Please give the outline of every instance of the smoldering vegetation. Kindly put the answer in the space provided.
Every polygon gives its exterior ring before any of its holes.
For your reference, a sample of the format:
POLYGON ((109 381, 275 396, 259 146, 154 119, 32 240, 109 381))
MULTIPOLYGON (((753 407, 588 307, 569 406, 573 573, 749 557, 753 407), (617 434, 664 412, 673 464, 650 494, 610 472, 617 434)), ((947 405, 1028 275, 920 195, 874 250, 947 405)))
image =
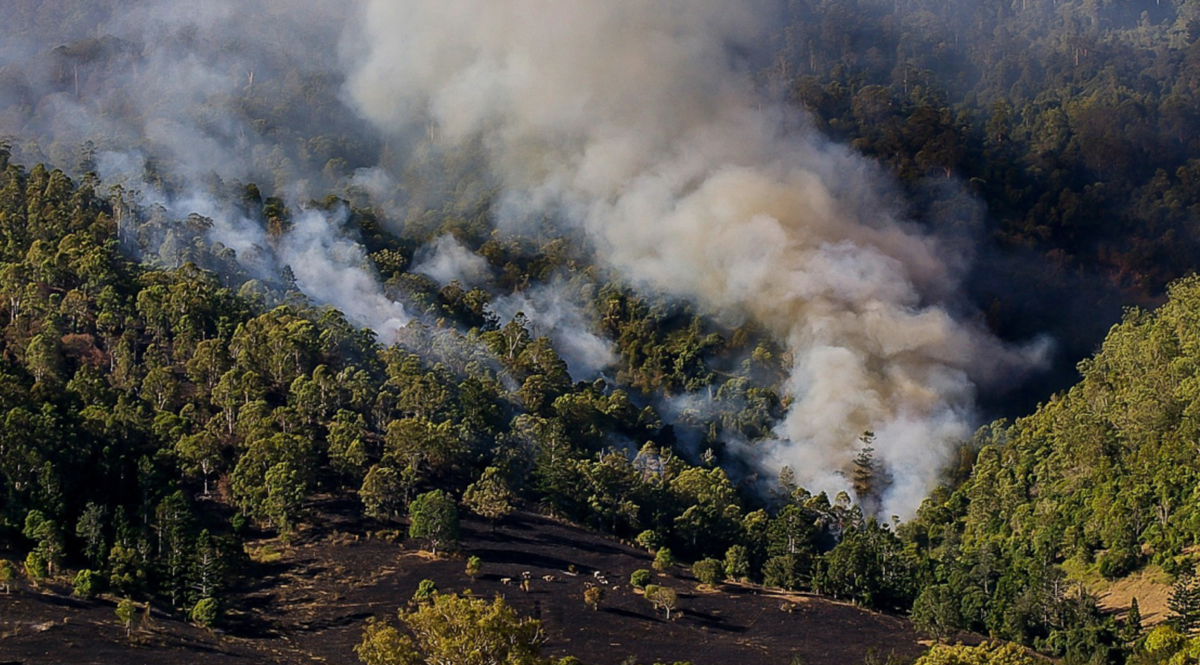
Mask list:
MULTIPOLYGON (((210 268, 268 304, 286 301, 289 292, 337 309, 384 340, 430 350, 447 333, 470 346, 472 330, 495 330, 524 314, 536 335, 549 337, 575 381, 606 377, 647 399, 684 400, 699 423, 730 419, 728 405, 760 404, 755 426, 728 427, 695 446, 770 477, 788 465, 811 490, 839 490, 868 429, 892 481, 883 511, 908 515, 936 482, 954 447, 978 425, 978 392, 1008 392, 1047 365, 1051 344, 1033 323, 998 339, 976 303, 975 265, 1008 265, 982 246, 987 213, 958 178, 936 183, 918 215, 886 169, 821 132, 825 127, 780 91, 778 23, 796 12, 782 3, 612 2, 587 7, 532 1, 493 4, 474 0, 324 3, 313 0, 189 3, 161 0, 98 3, 13 3, 0 31, 0 133, 10 137, 15 160, 48 162, 76 174, 95 173, 100 190, 117 185, 131 216, 156 221, 122 243, 145 260, 210 268), (640 343, 617 312, 622 308, 680 328, 663 337, 690 340, 665 368, 631 351, 640 343), (714 408, 710 393, 726 395, 726 407, 714 408), (755 347, 774 344, 776 353, 754 356, 755 347), (750 376, 754 385, 722 387, 750 376)), ((788 43, 789 63, 804 56, 788 43)))
POLYGON ((737 52, 751 48, 772 13, 726 3, 611 3, 583 8, 532 2, 498 5, 479 2, 367 3, 365 53, 347 86, 367 116, 386 131, 411 132, 414 117, 434 122, 444 142, 480 142, 490 167, 502 180, 501 221, 549 215, 588 237, 601 260, 639 287, 696 302, 704 311, 727 312, 763 326, 792 356, 785 392, 794 400, 772 440, 754 449, 767 465, 797 469, 803 485, 832 490, 858 451, 860 433, 877 431, 879 455, 895 479, 887 509, 900 514, 912 510, 933 483, 951 445, 972 431, 975 381, 1016 368, 1035 368, 1045 360, 1046 347, 1010 348, 968 321, 957 320, 947 304, 956 299, 963 260, 936 237, 901 217, 883 176, 858 156, 814 132, 803 117, 752 88, 737 52), (546 19, 557 28, 540 29, 546 19))

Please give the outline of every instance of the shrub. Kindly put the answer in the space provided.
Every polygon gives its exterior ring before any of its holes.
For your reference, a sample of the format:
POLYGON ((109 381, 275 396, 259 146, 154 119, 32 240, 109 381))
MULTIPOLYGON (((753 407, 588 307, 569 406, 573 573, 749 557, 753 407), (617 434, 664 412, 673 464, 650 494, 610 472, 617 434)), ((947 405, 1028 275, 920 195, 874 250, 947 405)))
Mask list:
POLYGON ((655 570, 661 572, 665 572, 675 565, 675 560, 670 549, 666 548, 661 548, 656 554, 654 561, 652 565, 655 570))
POLYGON ((644 569, 638 569, 630 576, 630 584, 637 588, 645 588, 653 578, 653 574, 650 570, 644 569))
POLYGON ((43 555, 39 552, 35 550, 30 552, 26 558, 24 566, 27 576, 34 581, 46 578, 49 574, 48 563, 43 555))
POLYGON ((601 587, 595 586, 586 589, 584 593, 584 599, 586 604, 593 610, 598 610, 599 606, 603 599, 603 591, 601 587))
POLYGON ((651 530, 645 530, 636 537, 636 542, 650 552, 655 552, 665 544, 661 535, 655 531, 651 530))
POLYGON ((220 615, 220 610, 218 601, 213 598, 204 598, 197 603, 192 609, 190 615, 192 620, 198 624, 207 627, 212 627, 219 621, 220 615))
POLYGON ((722 562, 712 558, 707 558, 694 564, 692 568, 692 572, 700 583, 711 586, 719 584, 722 580, 723 567, 722 562))
POLYGON ((430 579, 423 579, 419 584, 417 589, 413 597, 413 601, 424 601, 430 599, 437 591, 437 586, 435 581, 430 579))
POLYGON ((0 559, 0 585, 4 586, 6 594, 10 592, 11 586, 17 577, 17 569, 8 559, 0 559))
POLYGON ((468 558, 465 573, 473 580, 481 574, 482 570, 482 561, 480 557, 476 556, 472 556, 468 558))
POLYGON ((131 634, 133 625, 137 617, 137 607, 135 603, 128 599, 122 599, 118 604, 116 608, 116 614, 118 619, 125 628, 127 633, 127 636, 131 634))
POLYGON ((99 573, 88 569, 84 569, 79 571, 75 578, 74 583, 73 594, 78 597, 84 599, 90 599, 94 597, 102 590, 103 578, 99 573))

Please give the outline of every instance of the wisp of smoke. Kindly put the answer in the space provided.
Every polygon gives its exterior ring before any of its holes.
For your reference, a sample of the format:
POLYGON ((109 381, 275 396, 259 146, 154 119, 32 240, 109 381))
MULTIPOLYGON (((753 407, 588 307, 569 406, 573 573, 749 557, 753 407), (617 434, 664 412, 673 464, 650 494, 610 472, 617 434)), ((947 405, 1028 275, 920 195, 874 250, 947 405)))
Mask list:
POLYGON ((130 193, 142 206, 161 206, 175 219, 183 219, 192 214, 202 215, 212 224, 206 231, 207 238, 234 250, 243 269, 257 279, 277 280, 286 266, 294 278, 296 286, 316 304, 334 306, 356 325, 371 328, 388 344, 396 340, 398 331, 411 320, 403 305, 388 298, 371 266, 364 247, 345 231, 348 212, 340 206, 331 211, 301 207, 288 229, 275 241, 269 239, 262 224, 246 218, 228 202, 211 196, 198 187, 188 187, 183 195, 172 196, 137 180, 145 171, 144 159, 137 155, 105 152, 97 157, 99 175, 110 184, 126 183, 135 188, 130 193))
POLYGON ((974 324, 956 318, 946 304, 954 300, 961 263, 935 238, 900 218, 888 201, 886 184, 867 160, 809 130, 804 119, 756 93, 737 56, 751 50, 775 10, 772 2, 733 3, 716 0, 612 0, 583 3, 530 0, 369 0, 347 39, 348 94, 369 119, 397 135, 435 124, 439 140, 449 143, 483 140, 491 167, 506 187, 500 221, 536 218, 548 213, 585 232, 608 265, 638 285, 687 299, 712 311, 735 312, 760 323, 789 348, 794 361, 786 388, 793 400, 775 441, 755 448, 765 466, 791 465, 802 484, 813 490, 841 490, 864 430, 874 430, 876 455, 895 481, 882 502, 885 513, 909 516, 934 482, 952 444, 970 434, 976 382, 1042 363, 1045 344, 1017 349, 1005 346, 974 324))
POLYGON ((455 280, 467 288, 483 286, 491 272, 486 259, 472 252, 461 244, 452 235, 444 235, 419 248, 411 271, 425 274, 442 284, 447 284, 455 280))
POLYGON ((567 283, 557 279, 520 292, 496 298, 489 308, 498 315, 500 321, 510 321, 517 313, 523 313, 531 320, 534 336, 548 336, 567 366, 570 376, 577 381, 593 380, 601 376, 604 371, 616 364, 617 358, 611 341, 595 333, 586 313, 581 305, 571 298, 567 283))

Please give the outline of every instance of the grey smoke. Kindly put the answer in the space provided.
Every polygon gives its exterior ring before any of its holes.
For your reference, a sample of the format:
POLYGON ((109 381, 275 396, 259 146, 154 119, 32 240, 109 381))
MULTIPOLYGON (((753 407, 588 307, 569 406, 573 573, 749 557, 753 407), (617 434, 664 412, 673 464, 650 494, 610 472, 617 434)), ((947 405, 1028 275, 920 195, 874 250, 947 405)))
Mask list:
POLYGON ((803 485, 815 490, 841 490, 862 431, 875 430, 877 455, 896 479, 883 508, 888 514, 910 515, 933 484, 953 442, 966 437, 974 425, 975 384, 999 373, 1038 366, 1046 347, 1007 348, 976 325, 956 319, 944 304, 954 298, 963 262, 937 239, 899 217, 885 181, 867 160, 809 130, 804 118, 759 96, 731 53, 747 50, 766 32, 775 4, 684 0, 565 3, 548 0, 371 0, 349 40, 352 71, 347 90, 367 117, 398 136, 436 123, 439 140, 452 144, 481 139, 492 167, 505 184, 503 218, 516 221, 551 214, 584 231, 608 265, 635 284, 696 302, 710 311, 732 311, 757 321, 788 347, 795 360, 786 390, 795 399, 773 442, 755 448, 764 466, 792 465, 803 485))
POLYGON ((290 226, 276 242, 269 239, 262 225, 243 216, 234 206, 197 188, 188 188, 183 195, 173 196, 138 180, 145 171, 144 157, 127 153, 102 153, 97 157, 98 173, 106 183, 130 188, 129 196, 145 207, 161 206, 175 219, 183 219, 192 214, 202 215, 212 223, 206 232, 207 240, 217 242, 236 251, 241 266, 255 279, 277 280, 285 266, 294 277, 296 286, 316 304, 334 306, 356 325, 373 329, 387 344, 395 341, 401 328, 411 320, 403 305, 387 297, 363 247, 347 230, 348 211, 340 205, 331 211, 299 206, 290 226))
MULTIPOLYGON (((893 189, 870 162, 810 130, 805 117, 758 94, 742 57, 761 43, 781 0, 742 3, 705 0, 566 2, 547 0, 216 0, 199 4, 177 0, 143 0, 105 19, 101 11, 49 38, 63 43, 104 35, 84 45, 117 53, 108 69, 83 67, 87 49, 55 51, 57 45, 11 33, 10 23, 0 21, 0 134, 17 136, 16 157, 69 165, 79 144, 99 136, 101 170, 126 173, 147 163, 182 183, 138 185, 146 201, 159 203, 181 220, 193 211, 212 219, 211 237, 233 248, 250 273, 276 273, 288 264, 306 294, 387 335, 408 319, 402 306, 383 295, 362 248, 339 215, 303 205, 335 186, 358 187, 377 203, 395 198, 403 174, 382 155, 431 138, 444 146, 480 146, 502 188, 496 223, 512 229, 550 217, 586 237, 609 268, 636 286, 688 300, 726 319, 753 319, 789 349, 794 361, 786 388, 793 401, 775 439, 747 450, 767 469, 792 465, 802 483, 813 490, 840 490, 863 429, 875 430, 877 453, 896 479, 884 510, 909 515, 933 482, 950 446, 973 428, 975 385, 1039 365, 1046 347, 1008 348, 955 310, 965 258, 961 243, 930 235, 899 216, 893 189), (293 229, 275 244, 202 185, 213 173, 227 181, 255 182, 296 210, 293 229), (345 105, 318 117, 308 108, 286 109, 278 125, 258 123, 250 106, 271 100, 257 92, 310 79, 345 83, 345 105), (355 164, 306 165, 321 145, 297 140, 328 132, 357 146, 355 164)), ((587 338, 588 321, 565 300, 532 291, 495 305, 522 309, 558 334, 573 373, 591 374, 609 362, 601 338, 587 338)), ((432 274, 468 279, 472 260, 449 247, 420 264, 432 274)), ((417 338, 436 355, 456 337, 421 333, 408 325, 399 335, 417 338)))
POLYGON ((529 320, 532 334, 549 338, 564 361, 573 380, 582 381, 597 379, 618 361, 611 341, 597 334, 583 306, 571 296, 569 284, 560 278, 523 291, 494 299, 490 307, 502 321, 511 320, 517 313, 524 313, 529 320))
MULTIPOLYGON (((48 159, 67 169, 76 168, 71 150, 87 141, 99 141, 93 165, 105 186, 122 184, 129 198, 149 208, 160 206, 173 219, 182 220, 194 213, 209 219, 206 237, 235 251, 241 268, 251 277, 276 282, 286 266, 300 289, 316 304, 334 306, 356 325, 373 328, 389 344, 410 318, 402 305, 386 297, 363 248, 346 225, 346 210, 326 211, 308 206, 308 197, 323 194, 341 183, 317 169, 305 169, 299 159, 314 147, 295 143, 291 131, 323 119, 305 115, 310 109, 270 110, 285 121, 281 127, 255 121, 255 106, 270 97, 253 93, 284 85, 302 85, 306 78, 337 83, 342 77, 338 51, 345 15, 355 13, 354 2, 333 5, 317 0, 214 0, 200 4, 178 0, 148 0, 114 7, 92 6, 84 25, 49 24, 37 35, 13 35, 14 23, 0 22, 0 70, 5 77, 0 93, 0 135, 14 135, 18 159, 48 159), (245 218, 234 205, 213 195, 207 183, 214 175, 225 181, 258 182, 267 193, 283 197, 294 214, 290 228, 277 240, 268 238, 261 223, 245 218), (169 175, 169 184, 145 181, 158 175, 169 175), (37 101, 37 110, 22 101, 37 101)), ((310 127, 297 133, 309 137, 325 135, 370 145, 376 133, 334 100, 319 100, 342 110, 343 125, 310 127)), ((392 184, 381 168, 361 168, 346 182, 382 199, 392 184)))
POLYGON ((410 318, 403 305, 388 298, 385 294, 362 246, 340 232, 347 214, 343 208, 331 215, 319 210, 305 210, 297 217, 293 228, 282 238, 280 255, 295 274, 297 286, 315 302, 336 306, 352 323, 375 330, 387 344, 395 341, 401 328, 409 323, 410 318))
POLYGON ((65 168, 75 168, 73 151, 86 141, 99 141, 99 150, 140 151, 173 176, 196 179, 215 173, 228 180, 255 181, 269 190, 299 196, 323 194, 331 184, 317 169, 305 169, 298 161, 312 147, 297 144, 291 128, 303 128, 308 136, 349 134, 364 145, 373 142, 374 132, 358 123, 347 109, 330 117, 347 119, 337 124, 307 108, 271 109, 276 117, 286 117, 286 125, 256 123, 268 101, 253 93, 301 84, 307 79, 337 82, 341 79, 338 45, 347 12, 354 13, 355 2, 331 4, 315 0, 212 0, 201 4, 179 0, 145 0, 137 2, 97 3, 81 25, 45 18, 33 34, 18 34, 19 21, 0 21, 0 133, 14 137, 17 156, 26 161, 45 159, 65 168))
POLYGON ((447 284, 455 280, 468 289, 486 285, 492 271, 485 258, 474 253, 457 241, 453 236, 444 235, 423 246, 418 250, 412 270, 429 276, 441 284, 447 284))

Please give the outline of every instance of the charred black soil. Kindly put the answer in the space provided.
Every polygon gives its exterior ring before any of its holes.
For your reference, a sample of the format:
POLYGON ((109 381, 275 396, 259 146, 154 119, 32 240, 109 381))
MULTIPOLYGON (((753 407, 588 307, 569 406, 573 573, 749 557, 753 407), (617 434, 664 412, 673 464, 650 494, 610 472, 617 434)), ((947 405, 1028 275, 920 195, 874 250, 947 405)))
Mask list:
POLYGON ((68 585, 22 586, 0 600, 0 663, 71 663, 173 665, 243 663, 358 663, 353 651, 368 617, 394 618, 424 578, 434 579, 441 591, 470 591, 485 598, 500 594, 521 613, 542 620, 548 638, 544 653, 575 656, 595 665, 618 665, 633 655, 639 663, 690 661, 696 665, 789 664, 797 656, 810 665, 861 663, 870 651, 916 656, 923 648, 908 621, 805 594, 781 594, 750 586, 700 587, 682 568, 655 580, 678 590, 680 608, 669 621, 628 584, 632 571, 651 566, 646 553, 596 534, 527 512, 512 516, 496 529, 477 521, 464 522, 462 551, 452 557, 431 558, 410 541, 397 543, 386 531, 367 531, 336 504, 326 504, 321 527, 304 532, 289 546, 274 540, 257 540, 248 546, 255 561, 245 588, 232 600, 230 615, 222 630, 209 632, 157 608, 130 637, 117 622, 113 598, 82 601, 70 597, 68 585), (582 599, 587 584, 601 585, 606 593, 598 611, 588 608, 582 599), (484 572, 473 581, 465 573, 465 556, 480 556, 484 572), (524 576, 530 579, 527 592, 519 584, 524 576))

